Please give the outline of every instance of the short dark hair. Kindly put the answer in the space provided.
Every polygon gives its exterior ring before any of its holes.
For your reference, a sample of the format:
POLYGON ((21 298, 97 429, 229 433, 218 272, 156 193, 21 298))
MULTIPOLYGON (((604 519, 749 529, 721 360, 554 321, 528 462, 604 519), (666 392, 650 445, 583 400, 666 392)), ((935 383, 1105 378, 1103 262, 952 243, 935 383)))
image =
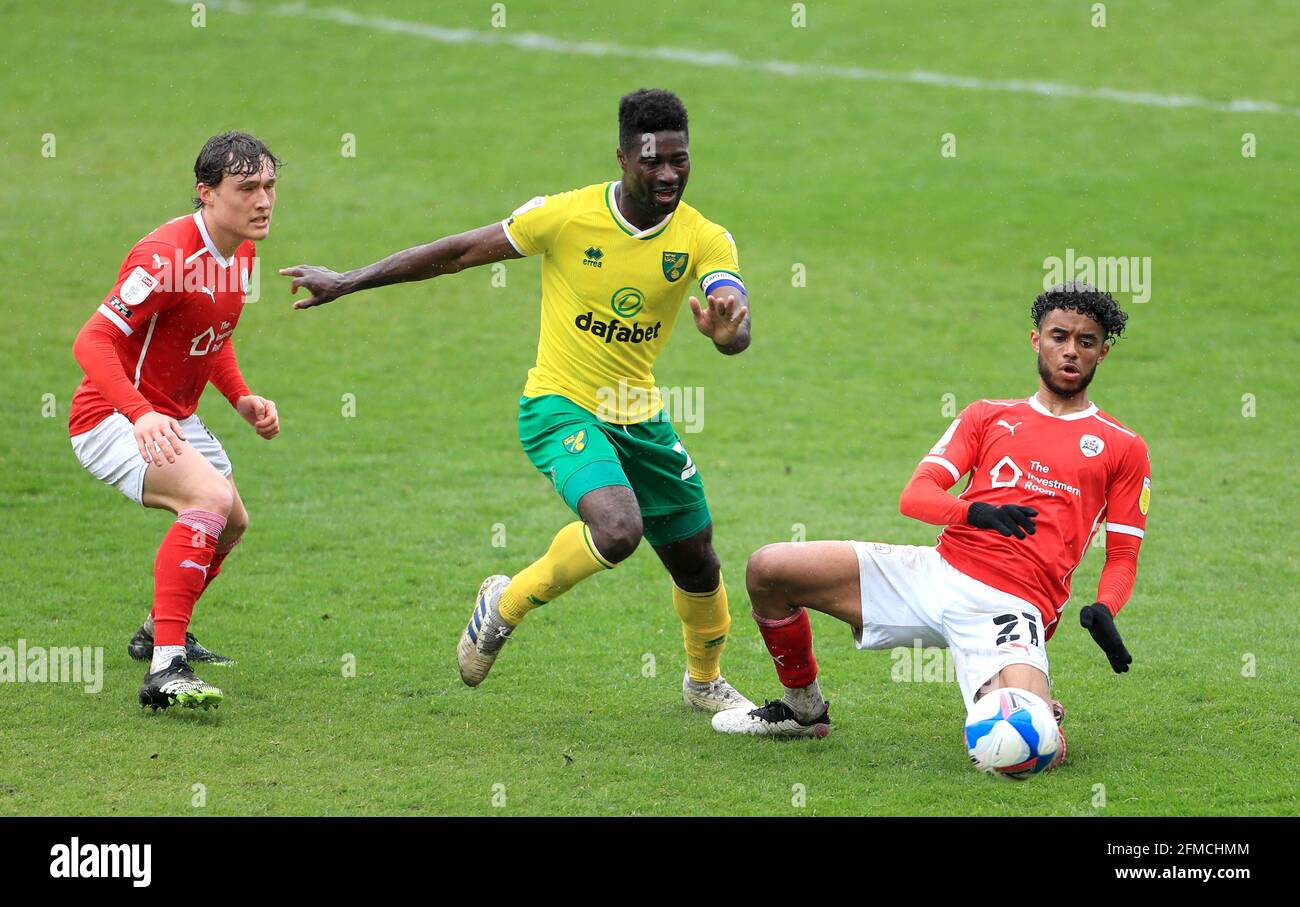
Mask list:
POLYGON ((1082 281, 1072 281, 1054 286, 1036 298, 1032 306, 1031 315, 1035 328, 1041 327, 1042 320, 1049 312, 1059 309, 1077 312, 1097 322, 1105 333, 1105 342, 1111 343, 1123 334, 1128 316, 1110 295, 1082 281))
POLYGON ((623 96, 620 101, 618 114, 620 147, 627 151, 634 148, 644 134, 665 131, 681 131, 689 136, 687 110, 678 96, 668 90, 643 88, 623 96))
MULTIPOLYGON (((209 138, 198 155, 194 167, 196 182, 215 188, 226 174, 241 176, 259 173, 265 160, 270 162, 273 172, 277 172, 282 163, 261 140, 247 133, 236 131, 230 131, 209 138)), ((196 195, 193 200, 195 209, 204 207, 201 199, 196 195)))

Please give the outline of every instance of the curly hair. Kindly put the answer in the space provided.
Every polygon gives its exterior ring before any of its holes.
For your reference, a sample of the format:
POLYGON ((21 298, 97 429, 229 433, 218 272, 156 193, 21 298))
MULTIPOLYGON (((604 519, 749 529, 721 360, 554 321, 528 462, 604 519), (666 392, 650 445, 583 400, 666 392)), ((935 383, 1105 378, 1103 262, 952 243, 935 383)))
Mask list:
MULTIPOLYGON (((231 131, 209 138, 199 153, 194 166, 196 182, 215 188, 226 174, 241 176, 259 173, 265 160, 270 162, 273 172, 277 172, 282 163, 261 140, 247 133, 231 131)), ((204 207, 201 199, 196 195, 192 201, 196 210, 204 207)))
POLYGON ((1082 281, 1072 281, 1054 286, 1035 298, 1031 311, 1031 317, 1036 328, 1041 328, 1042 319, 1050 312, 1059 309, 1077 312, 1097 322, 1105 333, 1105 342, 1109 343, 1116 340, 1123 334, 1128 316, 1110 295, 1082 281))
POLYGON ((637 145, 642 135, 668 130, 681 131, 689 135, 687 110, 678 96, 668 90, 643 88, 621 97, 618 114, 620 147, 625 151, 629 151, 637 145))

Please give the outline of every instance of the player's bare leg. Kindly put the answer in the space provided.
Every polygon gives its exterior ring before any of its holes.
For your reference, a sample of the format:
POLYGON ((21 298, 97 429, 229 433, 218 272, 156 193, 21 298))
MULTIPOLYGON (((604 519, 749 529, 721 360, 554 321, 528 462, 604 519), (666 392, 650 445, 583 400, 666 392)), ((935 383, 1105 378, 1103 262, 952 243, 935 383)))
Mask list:
MULTIPOLYGON (((234 501, 226 525, 219 538, 213 560, 208 570, 203 592, 209 587, 221 571, 225 558, 240 541, 248 527, 248 515, 232 476, 228 480, 234 495, 234 501)), ((234 659, 211 651, 201 644, 192 632, 187 630, 185 644, 187 661, 193 666, 199 664, 225 667, 235 665, 234 659)), ((151 661, 154 647, 154 624, 151 612, 134 634, 128 645, 128 653, 134 660, 151 661)))
POLYGON ((150 665, 139 693, 141 705, 157 708, 178 704, 188 707, 214 708, 223 698, 222 692, 194 675, 185 655, 185 636, 194 604, 202 592, 220 539, 234 505, 236 494, 232 486, 198 451, 184 441, 176 445, 175 454, 151 463, 144 476, 143 499, 145 506, 173 511, 179 518, 164 538, 155 563, 154 631, 155 643, 150 665))
POLYGON ((712 523, 693 536, 654 549, 672 578, 674 606, 682 622, 684 644, 687 655, 687 668, 683 678, 683 700, 688 706, 708 712, 716 712, 743 707, 752 708, 753 703, 739 692, 721 675, 719 663, 730 628, 727 594, 722 578, 719 560, 712 546, 712 523))
POLYGON ((482 682, 526 613, 549 602, 585 578, 612 567, 632 554, 641 541, 642 523, 638 504, 630 487, 615 485, 594 489, 581 497, 578 508, 582 521, 568 524, 556 535, 546 554, 513 577, 498 575, 488 576, 480 586, 471 615, 457 646, 457 664, 462 681, 473 687, 482 682))
POLYGON ((1062 765, 1067 756, 1066 736, 1062 727, 1065 715, 1064 707, 1060 702, 1051 697, 1050 682, 1046 674, 1036 667, 1026 664, 1013 664, 1004 668, 981 687, 975 697, 977 701, 996 689, 1013 688, 1026 690, 1038 696, 1048 703, 1060 729, 1060 744, 1057 755, 1048 769, 1062 765))
POLYGON ((851 543, 842 541, 769 544, 750 557, 747 567, 747 584, 754 615, 785 690, 784 697, 752 710, 738 709, 720 713, 713 718, 713 727, 720 732, 785 737, 805 736, 822 737, 830 732, 829 703, 823 699, 817 680, 817 668, 812 648, 812 637, 806 609, 817 610, 840 619, 860 633, 862 622, 858 557, 851 543))
POLYGON ((611 485, 590 491, 580 499, 578 506, 579 515, 589 529, 592 541, 604 559, 615 564, 622 562, 633 554, 642 540, 643 523, 638 502, 631 487, 623 485, 611 485))
POLYGON ((1004 668, 981 687, 976 696, 977 700, 993 690, 1004 688, 1016 688, 1028 690, 1048 702, 1053 702, 1050 695, 1050 686, 1047 676, 1040 669, 1028 664, 1013 664, 1004 668))

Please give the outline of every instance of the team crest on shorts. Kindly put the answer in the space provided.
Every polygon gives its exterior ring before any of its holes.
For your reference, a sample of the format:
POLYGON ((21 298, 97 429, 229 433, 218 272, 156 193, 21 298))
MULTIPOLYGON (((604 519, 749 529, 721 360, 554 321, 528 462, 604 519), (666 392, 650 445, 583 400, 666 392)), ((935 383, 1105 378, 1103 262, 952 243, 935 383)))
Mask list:
POLYGON ((690 254, 684 252, 664 252, 662 258, 662 267, 664 275, 669 282, 675 282, 685 273, 690 254))
POLYGON ((1091 434, 1085 434, 1080 439, 1080 449, 1084 456, 1090 458, 1098 456, 1103 452, 1105 445, 1103 439, 1091 434))
POLYGON ((584 429, 565 438, 562 443, 565 448, 571 453, 578 453, 585 449, 586 443, 586 430, 584 429))

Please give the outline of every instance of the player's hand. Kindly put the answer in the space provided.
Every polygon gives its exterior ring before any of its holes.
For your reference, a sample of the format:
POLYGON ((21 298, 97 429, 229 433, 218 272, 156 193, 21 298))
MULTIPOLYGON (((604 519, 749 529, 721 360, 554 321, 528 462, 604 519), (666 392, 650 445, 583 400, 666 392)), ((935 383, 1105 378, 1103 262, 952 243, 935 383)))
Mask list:
POLYGON ((711 338, 716 346, 727 346, 734 340, 740 329, 748 312, 748 308, 739 302, 734 294, 730 294, 725 300, 722 296, 707 295, 706 306, 702 309, 697 297, 690 297, 689 302, 698 330, 706 336, 711 338))
POLYGON ((1104 604, 1096 603, 1080 609, 1080 622, 1082 627, 1088 630, 1097 644, 1105 653, 1115 673, 1126 673, 1133 660, 1125 646, 1116 627, 1111 612, 1104 604))
POLYGON ((236 403, 236 410, 244 419, 250 423, 261 437, 268 440, 275 437, 279 432, 278 412, 275 403, 268 399, 255 395, 246 395, 239 398, 236 403))
POLYGON ((183 452, 182 442, 187 440, 177 420, 155 411, 151 411, 139 417, 134 423, 133 434, 142 458, 149 464, 161 467, 176 460, 183 452))
POLYGON ((1037 509, 1016 505, 993 505, 983 502, 971 503, 967 516, 968 524, 977 528, 994 530, 1006 537, 1014 536, 1018 539, 1025 539, 1027 534, 1032 535, 1037 533, 1033 519, 1037 514, 1037 509))
POLYGON ((291 296, 301 288, 306 288, 311 295, 305 299, 294 302, 293 309, 303 309, 320 305, 333 301, 345 293, 342 275, 326 268, 307 265, 300 265, 279 270, 280 275, 294 278, 291 285, 291 296))

